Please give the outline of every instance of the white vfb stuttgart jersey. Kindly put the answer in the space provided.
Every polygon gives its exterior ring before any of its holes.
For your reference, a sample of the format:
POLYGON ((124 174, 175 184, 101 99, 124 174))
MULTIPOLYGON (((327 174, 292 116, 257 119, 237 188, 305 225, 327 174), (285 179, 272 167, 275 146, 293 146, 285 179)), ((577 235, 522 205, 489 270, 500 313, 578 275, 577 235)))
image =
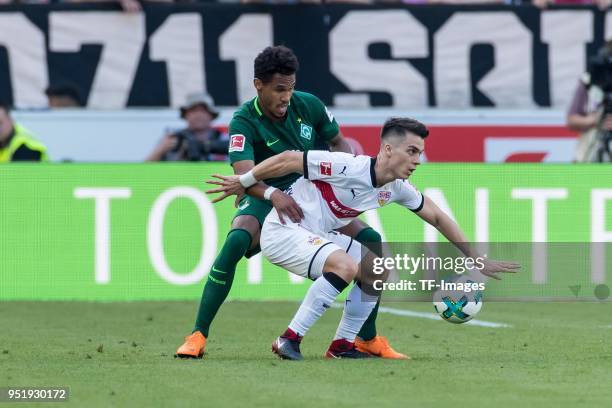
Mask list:
MULTIPOLYGON (((365 211, 381 207, 392 202, 396 202, 413 211, 418 211, 422 208, 424 199, 421 193, 407 181, 398 179, 376 188, 376 177, 374 167, 376 159, 368 156, 356 156, 347 153, 310 150, 304 153, 304 167, 303 176, 294 183, 288 192, 303 210, 304 218, 300 224, 313 231, 327 232, 345 226, 365 211)), ((276 211, 271 211, 271 217, 278 220, 276 211)))

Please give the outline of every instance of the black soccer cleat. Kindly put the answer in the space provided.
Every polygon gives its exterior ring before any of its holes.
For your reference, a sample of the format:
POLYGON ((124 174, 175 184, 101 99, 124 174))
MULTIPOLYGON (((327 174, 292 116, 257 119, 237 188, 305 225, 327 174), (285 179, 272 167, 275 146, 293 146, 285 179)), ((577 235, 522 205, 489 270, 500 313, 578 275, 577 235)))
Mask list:
POLYGON ((272 352, 278 355, 281 359, 286 360, 292 360, 296 361, 303 360, 303 357, 300 351, 300 343, 301 342, 280 336, 272 343, 272 352))
POLYGON ((333 341, 325 354, 324 358, 333 359, 340 359, 344 358, 351 359, 355 359, 370 358, 375 356, 368 353, 362 352, 356 349, 354 343, 348 341, 344 339, 339 339, 333 341))
POLYGON ((298 361, 304 359, 300 351, 300 343, 303 337, 299 335, 289 328, 272 343, 272 351, 276 354, 282 359, 298 361))

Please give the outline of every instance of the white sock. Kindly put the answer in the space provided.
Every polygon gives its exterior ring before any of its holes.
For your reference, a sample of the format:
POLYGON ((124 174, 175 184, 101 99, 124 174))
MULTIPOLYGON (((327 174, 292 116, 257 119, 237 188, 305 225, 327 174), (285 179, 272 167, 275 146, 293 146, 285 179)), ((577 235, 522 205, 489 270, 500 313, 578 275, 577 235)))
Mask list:
POLYGON ((288 327, 300 336, 304 336, 312 326, 334 302, 339 292, 323 275, 312 284, 307 293, 295 316, 288 327))
POLYGON ((377 303, 378 297, 366 294, 355 284, 352 288, 347 297, 342 318, 338 327, 334 340, 341 339, 345 339, 350 342, 354 342, 359 331, 377 303))

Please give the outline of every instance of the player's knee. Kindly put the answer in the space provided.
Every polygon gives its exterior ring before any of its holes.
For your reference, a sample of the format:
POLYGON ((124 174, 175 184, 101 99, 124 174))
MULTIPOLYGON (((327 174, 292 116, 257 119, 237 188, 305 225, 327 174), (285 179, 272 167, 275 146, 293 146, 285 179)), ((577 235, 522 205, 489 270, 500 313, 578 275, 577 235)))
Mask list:
POLYGON ((342 251, 338 251, 332 254, 327 260, 323 269, 327 272, 333 272, 347 282, 351 282, 357 275, 359 269, 357 263, 345 253, 342 251))
POLYGON ((255 246, 258 244, 260 235, 260 225, 256 218, 250 215, 243 215, 235 218, 232 223, 232 230, 242 230, 246 231, 250 235, 251 241, 251 246, 255 246))
POLYGON ((359 270, 358 265, 358 264, 351 259, 350 262, 347 262, 342 265, 341 266, 342 272, 347 278, 349 282, 353 280, 357 275, 359 270))
POLYGON ((223 245, 224 252, 226 251, 230 253, 241 254, 240 257, 248 250, 251 244, 252 240, 252 235, 246 229, 235 228, 229 232, 223 245))
POLYGON ((382 256, 382 237, 377 231, 370 227, 367 227, 360 231, 355 238, 359 242, 366 247, 372 252, 379 256, 382 256))
POLYGON ((366 227, 358 233, 358 234, 355 238, 358 242, 363 243, 378 243, 382 242, 382 236, 377 231, 370 227, 366 227))

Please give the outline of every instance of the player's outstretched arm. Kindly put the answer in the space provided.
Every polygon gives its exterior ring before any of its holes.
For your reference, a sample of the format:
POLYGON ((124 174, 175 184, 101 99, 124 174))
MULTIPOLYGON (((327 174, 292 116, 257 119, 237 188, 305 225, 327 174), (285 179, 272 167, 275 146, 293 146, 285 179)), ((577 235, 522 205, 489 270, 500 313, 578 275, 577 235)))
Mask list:
POLYGON ((248 194, 260 198, 270 200, 278 213, 280 221, 284 223, 283 214, 287 215, 293 222, 299 222, 303 217, 303 212, 294 200, 289 196, 276 188, 265 185, 260 180, 281 176, 292 173, 303 173, 303 152, 295 152, 287 151, 275 156, 271 157, 254 167, 252 161, 243 161, 234 163, 235 176, 225 176, 217 174, 212 175, 221 181, 207 181, 220 187, 206 191, 208 194, 221 193, 221 195, 212 200, 214 204, 232 195, 241 197, 248 188, 248 194))
POLYGON ((303 152, 287 151, 271 157, 257 165, 247 172, 240 175, 226 176, 215 174, 212 176, 222 181, 208 181, 207 183, 221 186, 207 191, 208 194, 219 193, 224 193, 219 197, 215 198, 212 202, 218 202, 229 196, 234 195, 244 194, 245 190, 255 185, 261 180, 278 177, 293 173, 299 173, 303 174, 303 152))
POLYGON ((271 157, 258 164, 252 169, 253 175, 258 181, 287 175, 293 173, 298 173, 303 174, 304 158, 304 152, 298 151, 286 151, 271 157))
POLYGON ((468 257, 475 259, 479 257, 483 259, 484 268, 479 271, 485 275, 498 280, 502 279, 496 274, 500 272, 511 273, 517 272, 520 267, 518 263, 493 260, 483 257, 474 251, 470 246, 467 238, 457 223, 453 220, 435 204, 432 200, 423 195, 425 201, 423 207, 417 214, 422 219, 434 227, 468 257))

